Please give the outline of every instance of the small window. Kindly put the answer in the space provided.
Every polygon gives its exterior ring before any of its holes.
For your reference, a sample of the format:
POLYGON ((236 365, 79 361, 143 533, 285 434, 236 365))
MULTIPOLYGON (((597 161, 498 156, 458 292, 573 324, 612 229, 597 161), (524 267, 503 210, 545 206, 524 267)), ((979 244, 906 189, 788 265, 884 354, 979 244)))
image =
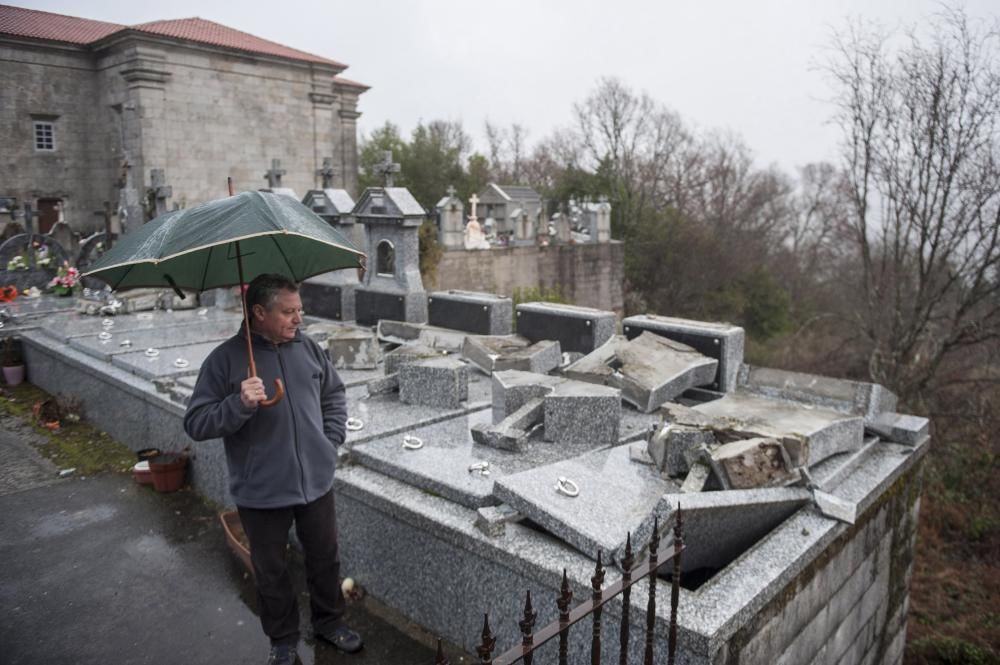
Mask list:
POLYGON ((36 151, 55 151, 55 126, 53 122, 43 121, 36 121, 33 123, 34 131, 34 143, 36 151))
POLYGON ((393 276, 395 273, 395 255, 394 248, 391 242, 387 240, 382 240, 377 244, 376 257, 376 273, 380 275, 393 276))

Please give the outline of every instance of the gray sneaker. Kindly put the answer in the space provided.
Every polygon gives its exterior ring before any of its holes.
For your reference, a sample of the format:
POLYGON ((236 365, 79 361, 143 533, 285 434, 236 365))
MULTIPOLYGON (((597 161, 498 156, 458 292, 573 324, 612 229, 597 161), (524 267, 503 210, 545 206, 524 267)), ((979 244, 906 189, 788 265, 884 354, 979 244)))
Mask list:
POLYGON ((267 665, 294 665, 298 663, 296 649, 295 645, 273 645, 271 648, 267 665))

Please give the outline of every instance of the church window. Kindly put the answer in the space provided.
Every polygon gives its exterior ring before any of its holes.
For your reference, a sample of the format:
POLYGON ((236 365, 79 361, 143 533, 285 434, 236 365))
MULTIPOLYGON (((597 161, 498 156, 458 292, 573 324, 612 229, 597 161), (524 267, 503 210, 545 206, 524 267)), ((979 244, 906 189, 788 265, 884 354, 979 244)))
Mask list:
POLYGON ((383 240, 378 243, 376 254, 376 274, 392 276, 395 274, 395 254, 393 244, 387 240, 383 240))
POLYGON ((33 124, 35 150, 50 152, 55 151, 55 126, 53 122, 45 121, 35 121, 33 124))

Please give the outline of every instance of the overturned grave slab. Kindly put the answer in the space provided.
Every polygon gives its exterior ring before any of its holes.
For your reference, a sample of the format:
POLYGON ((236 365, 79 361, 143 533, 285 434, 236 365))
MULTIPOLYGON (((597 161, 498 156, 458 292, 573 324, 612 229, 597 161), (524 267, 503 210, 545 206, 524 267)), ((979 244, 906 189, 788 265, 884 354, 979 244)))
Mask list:
POLYGON ((515 370, 545 374, 557 368, 561 362, 561 348, 558 341, 545 340, 532 343, 525 338, 517 335, 487 336, 483 335, 470 335, 465 337, 461 351, 463 356, 475 366, 488 374, 498 371, 515 370))
POLYGON ((604 345, 565 368, 562 374, 570 378, 620 388, 624 399, 646 413, 653 411, 663 403, 673 399, 692 387, 712 384, 716 376, 718 361, 703 355, 689 346, 648 332, 644 332, 633 339, 616 334, 604 345))
POLYGON ((716 376, 710 387, 715 390, 729 392, 736 389, 739 370, 743 361, 745 341, 745 333, 743 328, 724 323, 707 322, 648 314, 626 317, 622 322, 623 334, 630 339, 637 337, 646 331, 669 338, 693 348, 702 354, 718 361, 716 376))
POLYGON ((373 332, 367 329, 326 323, 317 323, 307 327, 306 332, 325 348, 332 363, 336 369, 376 369, 381 353, 377 337, 373 332))
POLYGON ((379 340, 393 344, 407 345, 412 344, 419 344, 426 347, 437 349, 442 352, 456 353, 461 350, 466 334, 455 330, 433 326, 427 324, 383 319, 377 324, 377 335, 379 340))
POLYGON ((677 492, 677 484, 662 477, 650 466, 633 463, 630 459, 629 445, 621 445, 503 477, 497 480, 494 495, 525 517, 535 522, 591 558, 596 559, 598 551, 603 552, 605 563, 625 540, 628 533, 638 528, 651 512, 664 492, 677 492))

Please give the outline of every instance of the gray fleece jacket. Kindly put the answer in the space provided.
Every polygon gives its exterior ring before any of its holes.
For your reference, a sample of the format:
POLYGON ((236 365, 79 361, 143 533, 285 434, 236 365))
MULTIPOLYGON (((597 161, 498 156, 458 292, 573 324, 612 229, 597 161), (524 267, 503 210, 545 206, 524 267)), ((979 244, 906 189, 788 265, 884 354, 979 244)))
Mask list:
POLYGON ((184 420, 185 431, 194 441, 222 438, 225 445, 231 495, 238 506, 253 508, 278 508, 311 502, 332 489, 338 446, 344 441, 347 412, 344 385, 325 354, 315 341, 299 332, 293 341, 275 344, 254 333, 253 344, 257 373, 264 383, 269 397, 274 395, 274 378, 282 378, 286 392, 282 401, 270 407, 246 408, 240 398, 240 384, 248 375, 248 360, 245 335, 242 330, 212 351, 202 366, 184 420))

